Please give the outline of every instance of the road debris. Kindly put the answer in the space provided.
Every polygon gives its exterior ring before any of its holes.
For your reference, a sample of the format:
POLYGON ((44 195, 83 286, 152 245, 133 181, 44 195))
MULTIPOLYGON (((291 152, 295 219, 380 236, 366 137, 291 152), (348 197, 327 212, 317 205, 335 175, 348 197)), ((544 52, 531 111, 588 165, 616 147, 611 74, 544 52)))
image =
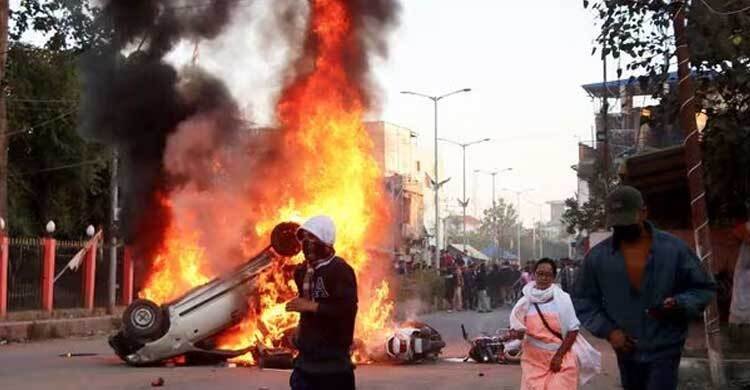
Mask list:
POLYGON ((57 356, 66 358, 75 357, 82 357, 97 356, 100 354, 96 353, 73 353, 70 352, 66 353, 60 354, 57 356))
POLYGON ((151 382, 151 386, 154 387, 160 387, 164 386, 165 382, 165 381, 162 377, 158 377, 157 379, 151 382))

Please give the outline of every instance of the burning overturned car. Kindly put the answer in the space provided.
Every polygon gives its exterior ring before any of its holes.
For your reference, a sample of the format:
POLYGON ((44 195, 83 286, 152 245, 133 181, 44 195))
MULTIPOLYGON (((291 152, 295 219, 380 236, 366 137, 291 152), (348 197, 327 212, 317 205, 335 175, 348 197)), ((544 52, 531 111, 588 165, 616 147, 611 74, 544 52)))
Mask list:
POLYGON ((253 347, 237 350, 222 350, 216 348, 214 338, 225 330, 239 323, 246 314, 248 297, 256 291, 255 282, 260 274, 275 262, 296 255, 301 249, 295 235, 299 224, 287 222, 276 225, 271 235, 271 244, 257 255, 231 271, 189 291, 182 296, 160 306, 148 300, 138 299, 128 306, 123 315, 122 330, 109 338, 109 343, 119 357, 128 364, 136 366, 150 365, 178 356, 197 361, 221 361, 248 353, 253 347))

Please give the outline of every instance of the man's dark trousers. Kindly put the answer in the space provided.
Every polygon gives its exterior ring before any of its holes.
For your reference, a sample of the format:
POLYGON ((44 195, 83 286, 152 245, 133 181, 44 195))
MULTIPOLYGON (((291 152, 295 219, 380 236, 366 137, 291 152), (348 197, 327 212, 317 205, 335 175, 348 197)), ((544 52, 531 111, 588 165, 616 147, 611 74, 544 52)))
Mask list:
POLYGON ((292 390, 324 390, 328 389, 345 390, 355 390, 355 378, 353 370, 341 372, 322 374, 315 374, 307 373, 295 367, 290 378, 290 385, 292 390))
POLYGON ((617 357, 621 379, 621 383, 624 390, 676 390, 678 382, 678 372, 680 360, 680 356, 645 362, 638 361, 618 352, 617 357))

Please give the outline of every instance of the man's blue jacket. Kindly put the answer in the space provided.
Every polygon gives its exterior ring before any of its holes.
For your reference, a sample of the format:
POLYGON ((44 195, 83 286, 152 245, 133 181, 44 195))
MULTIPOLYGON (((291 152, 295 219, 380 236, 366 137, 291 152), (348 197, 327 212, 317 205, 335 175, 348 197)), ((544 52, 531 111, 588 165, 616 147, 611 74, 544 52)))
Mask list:
POLYGON ((614 329, 620 329, 636 340, 636 349, 631 358, 641 361, 650 361, 679 356, 686 338, 689 319, 698 317, 714 296, 716 285, 711 275, 704 271, 698 258, 682 240, 647 223, 647 228, 654 237, 639 291, 632 288, 627 275, 624 257, 611 237, 592 248, 585 259, 572 294, 572 299, 579 319, 585 328, 597 337, 606 338, 614 329), (646 313, 649 308, 658 307, 667 297, 674 297, 678 303, 679 315, 658 319, 646 313))

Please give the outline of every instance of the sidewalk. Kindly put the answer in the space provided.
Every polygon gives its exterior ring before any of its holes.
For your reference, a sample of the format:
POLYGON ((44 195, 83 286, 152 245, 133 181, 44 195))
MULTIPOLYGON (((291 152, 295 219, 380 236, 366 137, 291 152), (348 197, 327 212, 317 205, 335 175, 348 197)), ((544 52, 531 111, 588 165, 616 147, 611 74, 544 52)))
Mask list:
POLYGON ((63 310, 47 313, 39 311, 33 311, 9 313, 8 318, 0 322, 0 343, 15 342, 20 342, 77 336, 89 336, 99 334, 107 334, 119 328, 121 324, 121 317, 123 308, 117 308, 114 314, 107 314, 105 309, 97 309, 92 312, 81 309, 63 310))

